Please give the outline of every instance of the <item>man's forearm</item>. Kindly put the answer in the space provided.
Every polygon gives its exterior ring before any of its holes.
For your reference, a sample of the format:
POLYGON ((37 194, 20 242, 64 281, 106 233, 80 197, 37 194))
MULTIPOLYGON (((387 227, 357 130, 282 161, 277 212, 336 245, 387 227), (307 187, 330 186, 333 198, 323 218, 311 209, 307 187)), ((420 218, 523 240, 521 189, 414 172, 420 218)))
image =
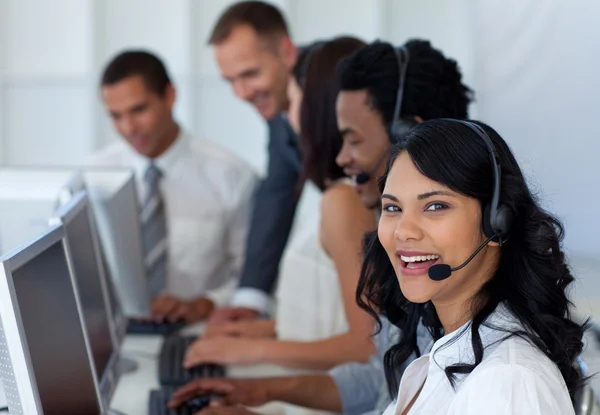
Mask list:
POLYGON ((341 412, 342 408, 341 397, 333 380, 328 374, 321 374, 317 375, 307 375, 265 379, 268 383, 267 388, 269 392, 270 401, 280 401, 300 406, 321 410, 333 412, 341 412))

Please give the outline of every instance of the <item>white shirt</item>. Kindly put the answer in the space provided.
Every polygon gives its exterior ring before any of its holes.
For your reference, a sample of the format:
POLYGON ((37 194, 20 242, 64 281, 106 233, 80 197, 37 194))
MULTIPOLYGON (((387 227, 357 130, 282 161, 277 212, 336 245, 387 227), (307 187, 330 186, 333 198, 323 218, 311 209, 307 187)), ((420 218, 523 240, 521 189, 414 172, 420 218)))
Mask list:
MULTIPOLYGON (((245 249, 254 192, 257 181, 257 174, 247 163, 213 143, 206 140, 193 138, 181 132, 174 144, 162 155, 154 160, 162 175, 160 186, 166 208, 169 250, 168 258, 167 291, 177 297, 188 300, 203 295, 222 307, 229 302, 239 280, 245 255, 245 249)), ((139 154, 124 141, 120 141, 91 156, 88 165, 128 167, 134 168, 139 199, 143 200, 148 191, 143 178, 151 160, 139 154)))
POLYGON ((463 362, 470 363, 474 362, 470 332, 471 322, 435 342, 430 353, 423 356, 411 363, 402 376, 397 401, 389 405, 383 415, 400 415, 423 384, 421 392, 408 414, 413 415, 477 415, 483 414, 490 415, 566 415, 575 414, 568 390, 557 366, 544 354, 525 340, 515 336, 493 344, 508 334, 491 328, 487 324, 506 329, 522 329, 521 325, 505 306, 500 305, 479 330, 485 351, 482 362, 468 375, 456 375, 456 391, 452 387, 444 371, 447 366, 463 362))

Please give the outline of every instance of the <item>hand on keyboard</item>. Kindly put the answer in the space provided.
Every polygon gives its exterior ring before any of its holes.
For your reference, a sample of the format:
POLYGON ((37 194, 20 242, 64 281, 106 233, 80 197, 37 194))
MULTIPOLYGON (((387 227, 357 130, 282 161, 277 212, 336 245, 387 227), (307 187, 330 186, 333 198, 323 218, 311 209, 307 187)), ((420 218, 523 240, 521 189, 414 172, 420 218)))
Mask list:
POLYGON ((183 362, 185 354, 190 345, 197 339, 195 337, 175 335, 166 338, 161 348, 159 362, 159 383, 163 386, 182 386, 194 379, 201 378, 221 378, 225 377, 225 367, 212 364, 199 365, 188 369, 183 368, 183 362))
POLYGON ((238 321, 253 320, 259 318, 260 312, 256 310, 250 308, 242 307, 221 307, 212 311, 207 321, 208 327, 212 327, 220 325, 227 322, 234 321, 238 321))
POLYGON ((188 323, 192 323, 197 322, 207 317, 214 307, 213 301, 205 298, 199 298, 192 300, 185 300, 179 299, 167 294, 156 297, 152 302, 151 308, 153 316, 157 318, 172 321, 182 320, 188 323))
POLYGON ((275 321, 271 319, 258 319, 252 320, 226 322, 219 325, 215 325, 207 327, 203 334, 204 339, 212 338, 222 336, 254 338, 272 338, 276 337, 275 328, 275 321))
POLYGON ((215 407, 210 406, 195 415, 261 415, 261 414, 249 410, 242 406, 237 406, 215 407))
POLYGON ((146 318, 133 318, 128 321, 127 333, 132 334, 151 334, 168 335, 182 328, 186 324, 182 321, 168 322, 164 320, 161 321, 156 319, 146 318))
POLYGON ((262 405, 270 401, 268 383, 273 381, 270 379, 207 379, 205 378, 192 381, 175 391, 169 404, 169 408, 175 408, 192 399, 200 397, 211 397, 211 401, 210 405, 214 407, 219 406, 239 405, 256 406, 262 405))
POLYGON ((217 338, 203 339, 196 340, 188 349, 183 363, 185 368, 189 368, 203 363, 232 364, 244 365, 260 363, 260 358, 264 343, 273 341, 269 339, 253 339, 229 337, 215 337, 217 338))
POLYGON ((169 388, 162 388, 158 390, 151 391, 149 405, 149 415, 192 415, 198 413, 207 407, 209 403, 209 398, 194 398, 182 403, 176 407, 172 408, 167 408, 167 405, 172 395, 172 390, 169 388))

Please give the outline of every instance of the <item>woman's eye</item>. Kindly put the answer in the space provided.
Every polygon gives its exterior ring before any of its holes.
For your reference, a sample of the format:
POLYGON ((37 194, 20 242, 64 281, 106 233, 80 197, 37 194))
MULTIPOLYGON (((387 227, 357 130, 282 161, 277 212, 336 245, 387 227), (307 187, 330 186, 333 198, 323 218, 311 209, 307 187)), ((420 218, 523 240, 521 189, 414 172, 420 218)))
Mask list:
POLYGON ((433 203, 428 206, 427 211, 436 211, 446 209, 448 206, 446 204, 440 203, 433 203))
POLYGON ((392 205, 386 205, 383 207, 383 211, 392 213, 399 212, 400 210, 398 206, 392 205))

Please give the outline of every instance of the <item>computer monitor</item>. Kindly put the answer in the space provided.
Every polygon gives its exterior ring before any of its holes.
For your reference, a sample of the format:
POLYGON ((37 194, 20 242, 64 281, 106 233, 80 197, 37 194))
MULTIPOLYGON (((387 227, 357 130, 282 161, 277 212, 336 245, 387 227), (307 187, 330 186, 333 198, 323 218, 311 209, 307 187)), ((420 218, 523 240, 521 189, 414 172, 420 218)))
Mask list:
POLYGON ((50 228, 39 238, 0 259, 0 314, 2 325, 0 332, 0 372, 3 379, 10 414, 38 415, 81 414, 103 414, 104 409, 97 386, 95 368, 93 363, 76 287, 73 283, 68 263, 64 240, 64 228, 60 226, 50 228))
POLYGON ((58 191, 73 174, 73 168, 35 167, 1 167, 0 172, 0 255, 5 254, 28 242, 46 230, 48 225, 48 220, 56 207, 56 200, 58 191))
POLYGON ((57 197, 57 204, 59 207, 65 205, 72 199, 74 195, 82 191, 86 190, 83 174, 82 168, 76 168, 72 173, 67 180, 59 189, 57 197))
POLYGON ((116 336, 114 324, 110 310, 110 303, 107 284, 100 258, 96 232, 93 222, 93 215, 90 208, 86 192, 82 191, 76 194, 62 207, 56 212, 56 216, 50 220, 50 225, 61 224, 65 227, 67 254, 79 295, 96 371, 99 381, 100 394, 107 408, 119 379, 119 371, 117 365, 119 355, 118 350, 120 345, 116 336))
POLYGON ((131 169, 107 168, 84 168, 83 173, 84 181, 92 204, 102 248, 106 258, 107 269, 114 286, 114 290, 123 313, 127 317, 148 317, 150 313, 150 306, 151 296, 145 271, 138 200, 134 174, 131 169))
MULTIPOLYGON (((96 243, 97 248, 100 271, 104 276, 108 296, 108 300, 113 332, 118 347, 123 343, 127 328, 128 320, 124 315, 120 304, 115 292, 115 288, 104 250, 104 246, 100 243, 96 243)), ((61 188, 57 200, 58 211, 70 203, 77 194, 87 192, 82 169, 78 169, 61 188)), ((94 240, 98 242, 98 231, 94 215, 90 215, 90 227, 94 236, 94 240)), ((85 196, 88 200, 88 205, 93 213, 93 206, 89 201, 89 197, 85 196)))

